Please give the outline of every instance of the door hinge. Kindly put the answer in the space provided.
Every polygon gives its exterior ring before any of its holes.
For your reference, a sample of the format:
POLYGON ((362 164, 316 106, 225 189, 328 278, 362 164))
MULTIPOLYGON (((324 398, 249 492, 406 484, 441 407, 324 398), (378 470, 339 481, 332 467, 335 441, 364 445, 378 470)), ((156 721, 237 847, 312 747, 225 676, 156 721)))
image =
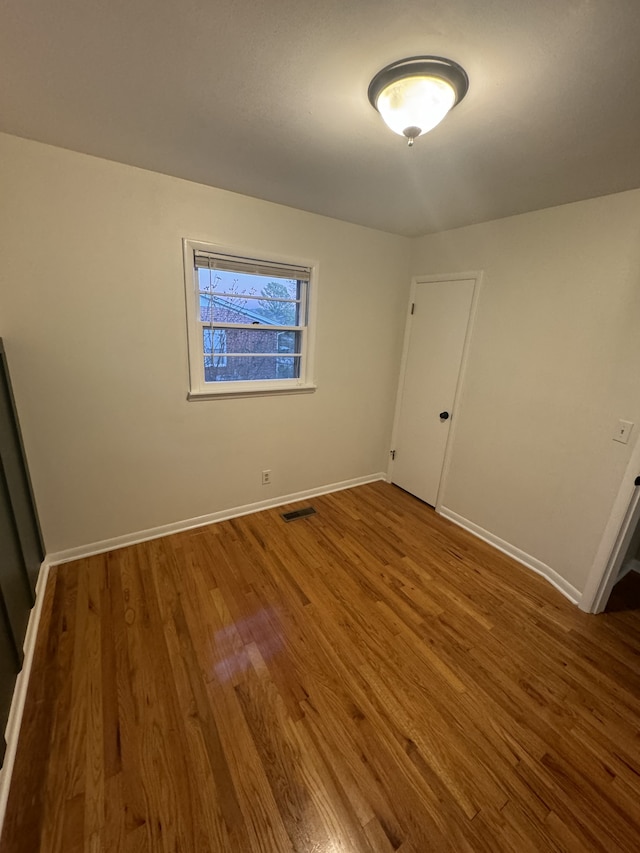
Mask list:
POLYGON ((394 460, 395 460, 396 451, 395 450, 391 450, 390 453, 391 459, 394 460))
POLYGON ((415 310, 415 303, 412 303, 411 308, 411 315, 413 315, 415 310))

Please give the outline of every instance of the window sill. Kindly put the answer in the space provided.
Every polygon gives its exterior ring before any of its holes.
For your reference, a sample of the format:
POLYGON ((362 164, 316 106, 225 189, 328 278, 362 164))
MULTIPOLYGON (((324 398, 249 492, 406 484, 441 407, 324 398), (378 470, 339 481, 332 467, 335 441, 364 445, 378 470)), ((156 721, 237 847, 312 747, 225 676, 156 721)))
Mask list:
POLYGON ((192 391, 187 394, 187 401, 197 401, 236 398, 247 398, 261 396, 270 396, 304 394, 313 393, 317 387, 315 384, 310 383, 302 385, 293 385, 285 387, 269 386, 270 387, 243 389, 227 389, 200 391, 192 391))

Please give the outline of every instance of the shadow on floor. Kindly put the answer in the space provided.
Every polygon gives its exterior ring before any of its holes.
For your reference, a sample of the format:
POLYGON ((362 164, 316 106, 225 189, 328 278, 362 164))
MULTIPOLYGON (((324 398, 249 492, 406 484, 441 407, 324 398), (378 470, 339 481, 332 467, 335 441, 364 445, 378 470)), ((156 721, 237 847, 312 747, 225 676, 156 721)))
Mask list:
POLYGON ((631 571, 614 587, 604 612, 610 613, 637 610, 640 610, 640 573, 635 571, 631 571))

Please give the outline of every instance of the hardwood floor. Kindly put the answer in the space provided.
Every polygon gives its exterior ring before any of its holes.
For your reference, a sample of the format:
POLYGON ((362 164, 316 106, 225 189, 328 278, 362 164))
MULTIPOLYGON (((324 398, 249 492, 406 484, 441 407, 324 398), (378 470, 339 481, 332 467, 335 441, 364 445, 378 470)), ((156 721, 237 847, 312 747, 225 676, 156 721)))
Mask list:
POLYGON ((581 613, 542 579, 454 526, 396 487, 377 483, 314 499, 317 515, 285 525, 276 509, 67 564, 51 571, 1 846, 2 853, 144 851, 259 853, 419 853, 459 851, 638 851, 640 843, 640 610, 621 611, 593 617, 581 613))

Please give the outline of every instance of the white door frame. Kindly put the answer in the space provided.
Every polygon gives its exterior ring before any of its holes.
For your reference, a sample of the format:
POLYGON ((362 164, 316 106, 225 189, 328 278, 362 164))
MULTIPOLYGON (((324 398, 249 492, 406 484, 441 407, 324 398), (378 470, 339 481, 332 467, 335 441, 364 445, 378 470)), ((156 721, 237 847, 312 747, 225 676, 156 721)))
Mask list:
POLYGON ((591 613, 598 613, 604 610, 617 576, 636 525, 640 519, 640 487, 635 486, 634 480, 640 473, 640 440, 636 440, 636 444, 625 472, 618 495, 615 502, 583 591, 579 604, 581 610, 591 613))
MULTIPOLYGON (((416 285, 431 282, 474 280, 474 288, 460 366, 451 413, 451 421, 446 444, 442 470, 435 509, 439 513, 441 509, 445 483, 449 470, 451 453, 457 420, 457 408, 466 371, 472 333, 475 321, 484 271, 480 270, 457 273, 419 275, 412 278, 407 310, 402 353, 391 440, 391 449, 395 447, 398 432, 400 411, 408 356, 412 318, 411 307, 415 300, 416 285)), ((390 455, 387 471, 387 480, 391 481, 393 461, 390 455)))

